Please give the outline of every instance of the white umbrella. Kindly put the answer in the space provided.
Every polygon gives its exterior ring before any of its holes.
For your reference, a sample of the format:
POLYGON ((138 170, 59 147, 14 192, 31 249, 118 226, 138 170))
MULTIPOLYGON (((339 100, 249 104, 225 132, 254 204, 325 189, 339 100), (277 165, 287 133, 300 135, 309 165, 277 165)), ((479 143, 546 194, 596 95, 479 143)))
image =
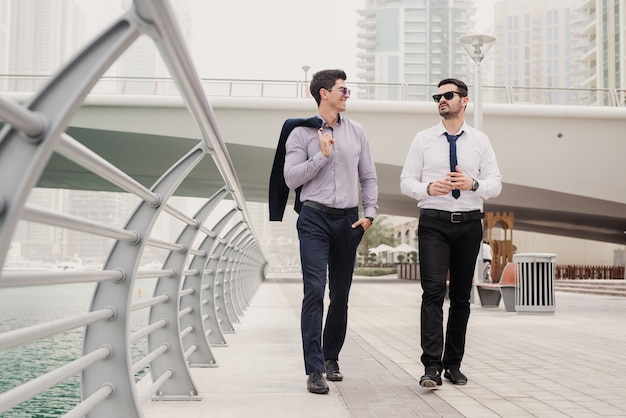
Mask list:
POLYGON ((419 251, 415 248, 407 244, 401 244, 396 247, 392 249, 392 252, 397 253, 397 252, 404 253, 416 252, 419 251))
POLYGON ((381 244, 376 247, 369 249, 369 252, 372 253, 376 254, 376 257, 383 253, 383 262, 386 263, 388 262, 388 253, 394 249, 390 246, 386 244, 381 244))
POLYGON ((394 254, 402 253, 407 254, 412 252, 416 252, 416 254, 418 250, 411 246, 407 244, 400 244, 392 250, 395 259, 398 257, 394 254))
POLYGON ((379 246, 372 248, 369 249, 369 252, 378 255, 379 253, 392 251, 395 249, 394 248, 386 244, 380 244, 379 246))

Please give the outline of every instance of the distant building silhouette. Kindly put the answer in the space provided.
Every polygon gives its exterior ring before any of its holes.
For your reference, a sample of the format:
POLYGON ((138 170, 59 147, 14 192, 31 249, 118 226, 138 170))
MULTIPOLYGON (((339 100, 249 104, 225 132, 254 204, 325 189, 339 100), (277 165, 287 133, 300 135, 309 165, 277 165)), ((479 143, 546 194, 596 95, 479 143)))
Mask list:
MULTIPOLYGON (((494 34, 497 40, 491 53, 493 66, 493 85, 517 86, 526 88, 514 90, 516 102, 525 102, 544 103, 546 92, 532 89, 534 87, 548 87, 559 88, 578 86, 584 77, 583 73, 584 67, 580 59, 582 53, 580 36, 582 15, 577 9, 581 0, 547 0, 522 2, 510 0, 495 3, 494 34)), ((547 100, 553 103, 565 103, 566 97, 555 92, 547 100)))
MULTIPOLYGON (((358 57, 358 78, 367 83, 402 83, 435 84, 444 78, 452 77, 468 79, 471 68, 471 60, 458 39, 471 32, 474 25, 474 2, 470 0, 366 0, 364 9, 359 10, 358 57)), ((381 86, 377 88, 359 92, 359 98, 376 99, 399 99, 404 96, 413 99, 429 99, 433 89, 426 88, 402 90, 381 86)))

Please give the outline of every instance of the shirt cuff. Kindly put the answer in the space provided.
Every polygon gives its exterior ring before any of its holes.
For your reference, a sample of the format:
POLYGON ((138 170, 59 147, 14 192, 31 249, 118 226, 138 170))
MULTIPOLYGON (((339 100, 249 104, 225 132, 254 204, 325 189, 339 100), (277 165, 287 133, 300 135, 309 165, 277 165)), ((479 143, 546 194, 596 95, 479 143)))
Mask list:
POLYGON ((365 208, 364 211, 363 217, 369 217, 376 218, 376 210, 373 208, 365 208))

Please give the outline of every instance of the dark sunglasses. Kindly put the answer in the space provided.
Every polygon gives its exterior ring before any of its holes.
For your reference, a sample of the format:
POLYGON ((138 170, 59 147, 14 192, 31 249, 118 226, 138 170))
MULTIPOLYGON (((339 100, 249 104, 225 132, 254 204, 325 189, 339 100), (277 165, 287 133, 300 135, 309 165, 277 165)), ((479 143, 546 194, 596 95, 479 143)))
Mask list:
POLYGON ((346 87, 340 87, 342 88, 334 89, 325 89, 328 91, 334 91, 336 90, 341 92, 342 96, 346 96, 351 94, 351 90, 346 87))
POLYGON ((449 91, 442 94, 434 94, 432 97, 435 102, 438 103, 441 99, 443 96, 446 100, 450 100, 453 99, 455 93, 459 95, 460 97, 464 97, 459 92, 455 91, 449 91))

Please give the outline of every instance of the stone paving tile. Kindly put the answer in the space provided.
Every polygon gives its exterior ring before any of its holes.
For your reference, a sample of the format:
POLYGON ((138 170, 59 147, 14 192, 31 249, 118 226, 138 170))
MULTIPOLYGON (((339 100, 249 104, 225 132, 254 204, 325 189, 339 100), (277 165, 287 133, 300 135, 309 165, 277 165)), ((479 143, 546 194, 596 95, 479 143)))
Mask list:
MULTIPOLYGON (((455 387, 445 383, 443 388, 433 393, 465 416, 483 417, 488 416, 601 416, 608 414, 626 415, 626 411, 618 402, 626 397, 625 365, 623 349, 626 338, 623 325, 619 324, 620 312, 626 312, 626 299, 567 294, 560 297, 564 305, 553 314, 526 315, 504 312, 503 308, 490 310, 473 306, 469 325, 467 351, 463 369, 470 379, 468 386, 455 387), (593 341, 603 341, 601 357, 595 356, 599 346, 593 341), (607 400, 615 394, 616 406, 607 400)), ((419 361, 419 300, 421 293, 418 285, 401 287, 391 299, 383 297, 393 290, 387 288, 375 305, 361 306, 359 290, 367 290, 367 284, 353 287, 349 333, 357 333, 382 355, 394 361, 398 367, 410 369, 406 372, 416 381, 415 388, 420 389, 417 382, 423 370, 419 361), (399 362, 397 353, 401 345, 404 360, 399 362)), ((371 304, 371 291, 363 300, 371 304)))
POLYGON ((378 352, 358 335, 348 334, 347 340, 341 355, 340 366, 345 376, 344 381, 337 383, 337 388, 342 395, 351 413, 356 417, 360 417, 361 412, 365 410, 377 417, 439 417, 443 416, 456 417, 463 416, 429 391, 419 387, 419 382, 391 360, 378 352))
POLYGON ((626 328, 623 324, 626 307, 626 298, 556 293, 556 311, 552 314, 521 314, 505 311, 503 307, 488 309, 473 304, 468 329, 466 353, 462 367, 469 380, 466 386, 456 386, 447 381, 437 390, 427 390, 418 385, 424 369, 420 362, 419 327, 419 307, 421 296, 420 282, 383 278, 355 278, 351 294, 348 335, 338 363, 345 377, 342 382, 330 383, 331 391, 328 395, 312 395, 306 392, 299 337, 299 318, 302 289, 301 279, 266 279, 234 335, 229 335, 229 347, 216 351, 220 368, 193 371, 204 396, 202 402, 149 405, 146 418, 197 417, 273 417, 410 418, 414 417, 517 418, 562 418, 626 417, 626 328))

